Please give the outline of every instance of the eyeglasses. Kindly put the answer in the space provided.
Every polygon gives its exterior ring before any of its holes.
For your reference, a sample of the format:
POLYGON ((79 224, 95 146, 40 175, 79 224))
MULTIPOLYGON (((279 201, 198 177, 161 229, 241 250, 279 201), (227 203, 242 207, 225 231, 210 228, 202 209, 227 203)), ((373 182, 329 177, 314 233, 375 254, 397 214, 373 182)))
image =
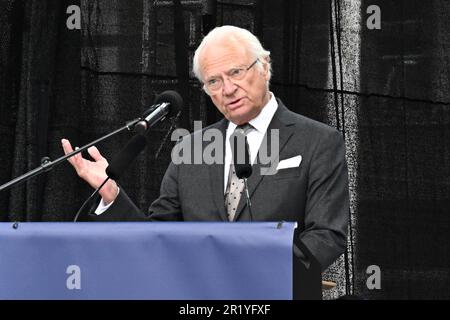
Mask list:
MULTIPOLYGON (((248 70, 250 70, 259 60, 260 59, 256 59, 249 67, 245 68, 234 68, 228 71, 226 74, 229 80, 234 81, 238 81, 243 79, 246 75, 248 70)), ((223 78, 219 77, 214 77, 209 79, 205 82, 203 87, 205 91, 210 92, 219 91, 222 87, 224 82, 223 78)))

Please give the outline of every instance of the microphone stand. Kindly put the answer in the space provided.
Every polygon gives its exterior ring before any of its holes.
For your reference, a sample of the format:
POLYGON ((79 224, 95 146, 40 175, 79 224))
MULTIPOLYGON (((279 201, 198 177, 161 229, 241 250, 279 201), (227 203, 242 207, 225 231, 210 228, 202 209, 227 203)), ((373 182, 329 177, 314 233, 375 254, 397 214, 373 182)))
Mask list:
POLYGON ((55 160, 51 161, 49 157, 42 158, 40 166, 10 181, 0 186, 0 192, 7 189, 20 184, 28 180, 45 172, 51 171, 55 166, 63 162, 69 158, 87 149, 92 146, 117 134, 125 130, 131 131, 137 123, 143 120, 142 118, 137 118, 130 121, 124 126, 84 146, 75 150, 74 151, 55 160))

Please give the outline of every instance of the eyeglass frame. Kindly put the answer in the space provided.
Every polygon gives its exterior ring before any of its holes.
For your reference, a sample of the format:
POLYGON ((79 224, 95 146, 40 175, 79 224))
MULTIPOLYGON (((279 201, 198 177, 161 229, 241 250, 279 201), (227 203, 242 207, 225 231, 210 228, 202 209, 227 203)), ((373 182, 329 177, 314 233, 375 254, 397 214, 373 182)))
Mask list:
MULTIPOLYGON (((253 62, 251 63, 249 67, 245 68, 233 68, 228 71, 228 73, 234 70, 241 70, 245 71, 245 72, 242 77, 243 78, 238 79, 234 79, 234 81, 239 81, 243 79, 244 79, 247 73, 256 63, 260 61, 260 59, 258 58, 253 62)), ((208 93, 211 92, 215 92, 220 90, 223 86, 224 82, 222 78, 216 78, 221 80, 221 85, 216 89, 212 89, 212 90, 208 88, 206 83, 203 83, 203 90, 208 93)), ((232 82, 235 83, 233 80, 232 76, 228 75, 227 74, 228 79, 232 82)), ((208 81, 212 80, 213 79, 209 79, 208 81)))

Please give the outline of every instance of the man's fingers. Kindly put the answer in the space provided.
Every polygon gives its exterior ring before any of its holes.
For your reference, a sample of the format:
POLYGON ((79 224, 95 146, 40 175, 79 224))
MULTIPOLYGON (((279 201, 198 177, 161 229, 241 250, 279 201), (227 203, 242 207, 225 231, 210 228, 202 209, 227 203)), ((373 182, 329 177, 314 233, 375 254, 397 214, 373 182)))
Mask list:
MULTIPOLYGON (((74 151, 72 147, 70 142, 66 139, 62 139, 61 142, 65 155, 66 155, 74 151)), ((74 166, 76 165, 74 157, 69 157, 71 158, 68 158, 69 163, 70 163, 74 166)))
POLYGON ((92 158, 96 161, 100 161, 105 159, 104 158, 100 153, 98 149, 94 146, 93 146, 89 148, 88 147, 88 152, 92 158))
MULTIPOLYGON (((79 153, 67 159, 71 165, 72 164, 77 170, 81 164, 82 158, 81 153, 79 153)), ((66 139, 62 139, 61 141, 64 152, 66 155, 74 151, 72 145, 71 147, 71 143, 66 139)), ((76 147, 75 150, 79 148, 77 147, 76 147)))
POLYGON ((67 139, 62 139, 61 142, 65 155, 66 154, 73 152, 73 149, 70 143, 67 139))

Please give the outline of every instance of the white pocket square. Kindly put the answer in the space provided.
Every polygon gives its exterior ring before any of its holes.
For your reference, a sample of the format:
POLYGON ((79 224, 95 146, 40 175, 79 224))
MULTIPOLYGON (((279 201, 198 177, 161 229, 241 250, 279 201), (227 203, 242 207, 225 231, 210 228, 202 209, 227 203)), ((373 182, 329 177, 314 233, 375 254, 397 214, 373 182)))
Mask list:
POLYGON ((289 168, 298 167, 300 164, 302 160, 302 156, 300 155, 287 159, 281 160, 278 164, 277 168, 275 169, 277 170, 289 168))

